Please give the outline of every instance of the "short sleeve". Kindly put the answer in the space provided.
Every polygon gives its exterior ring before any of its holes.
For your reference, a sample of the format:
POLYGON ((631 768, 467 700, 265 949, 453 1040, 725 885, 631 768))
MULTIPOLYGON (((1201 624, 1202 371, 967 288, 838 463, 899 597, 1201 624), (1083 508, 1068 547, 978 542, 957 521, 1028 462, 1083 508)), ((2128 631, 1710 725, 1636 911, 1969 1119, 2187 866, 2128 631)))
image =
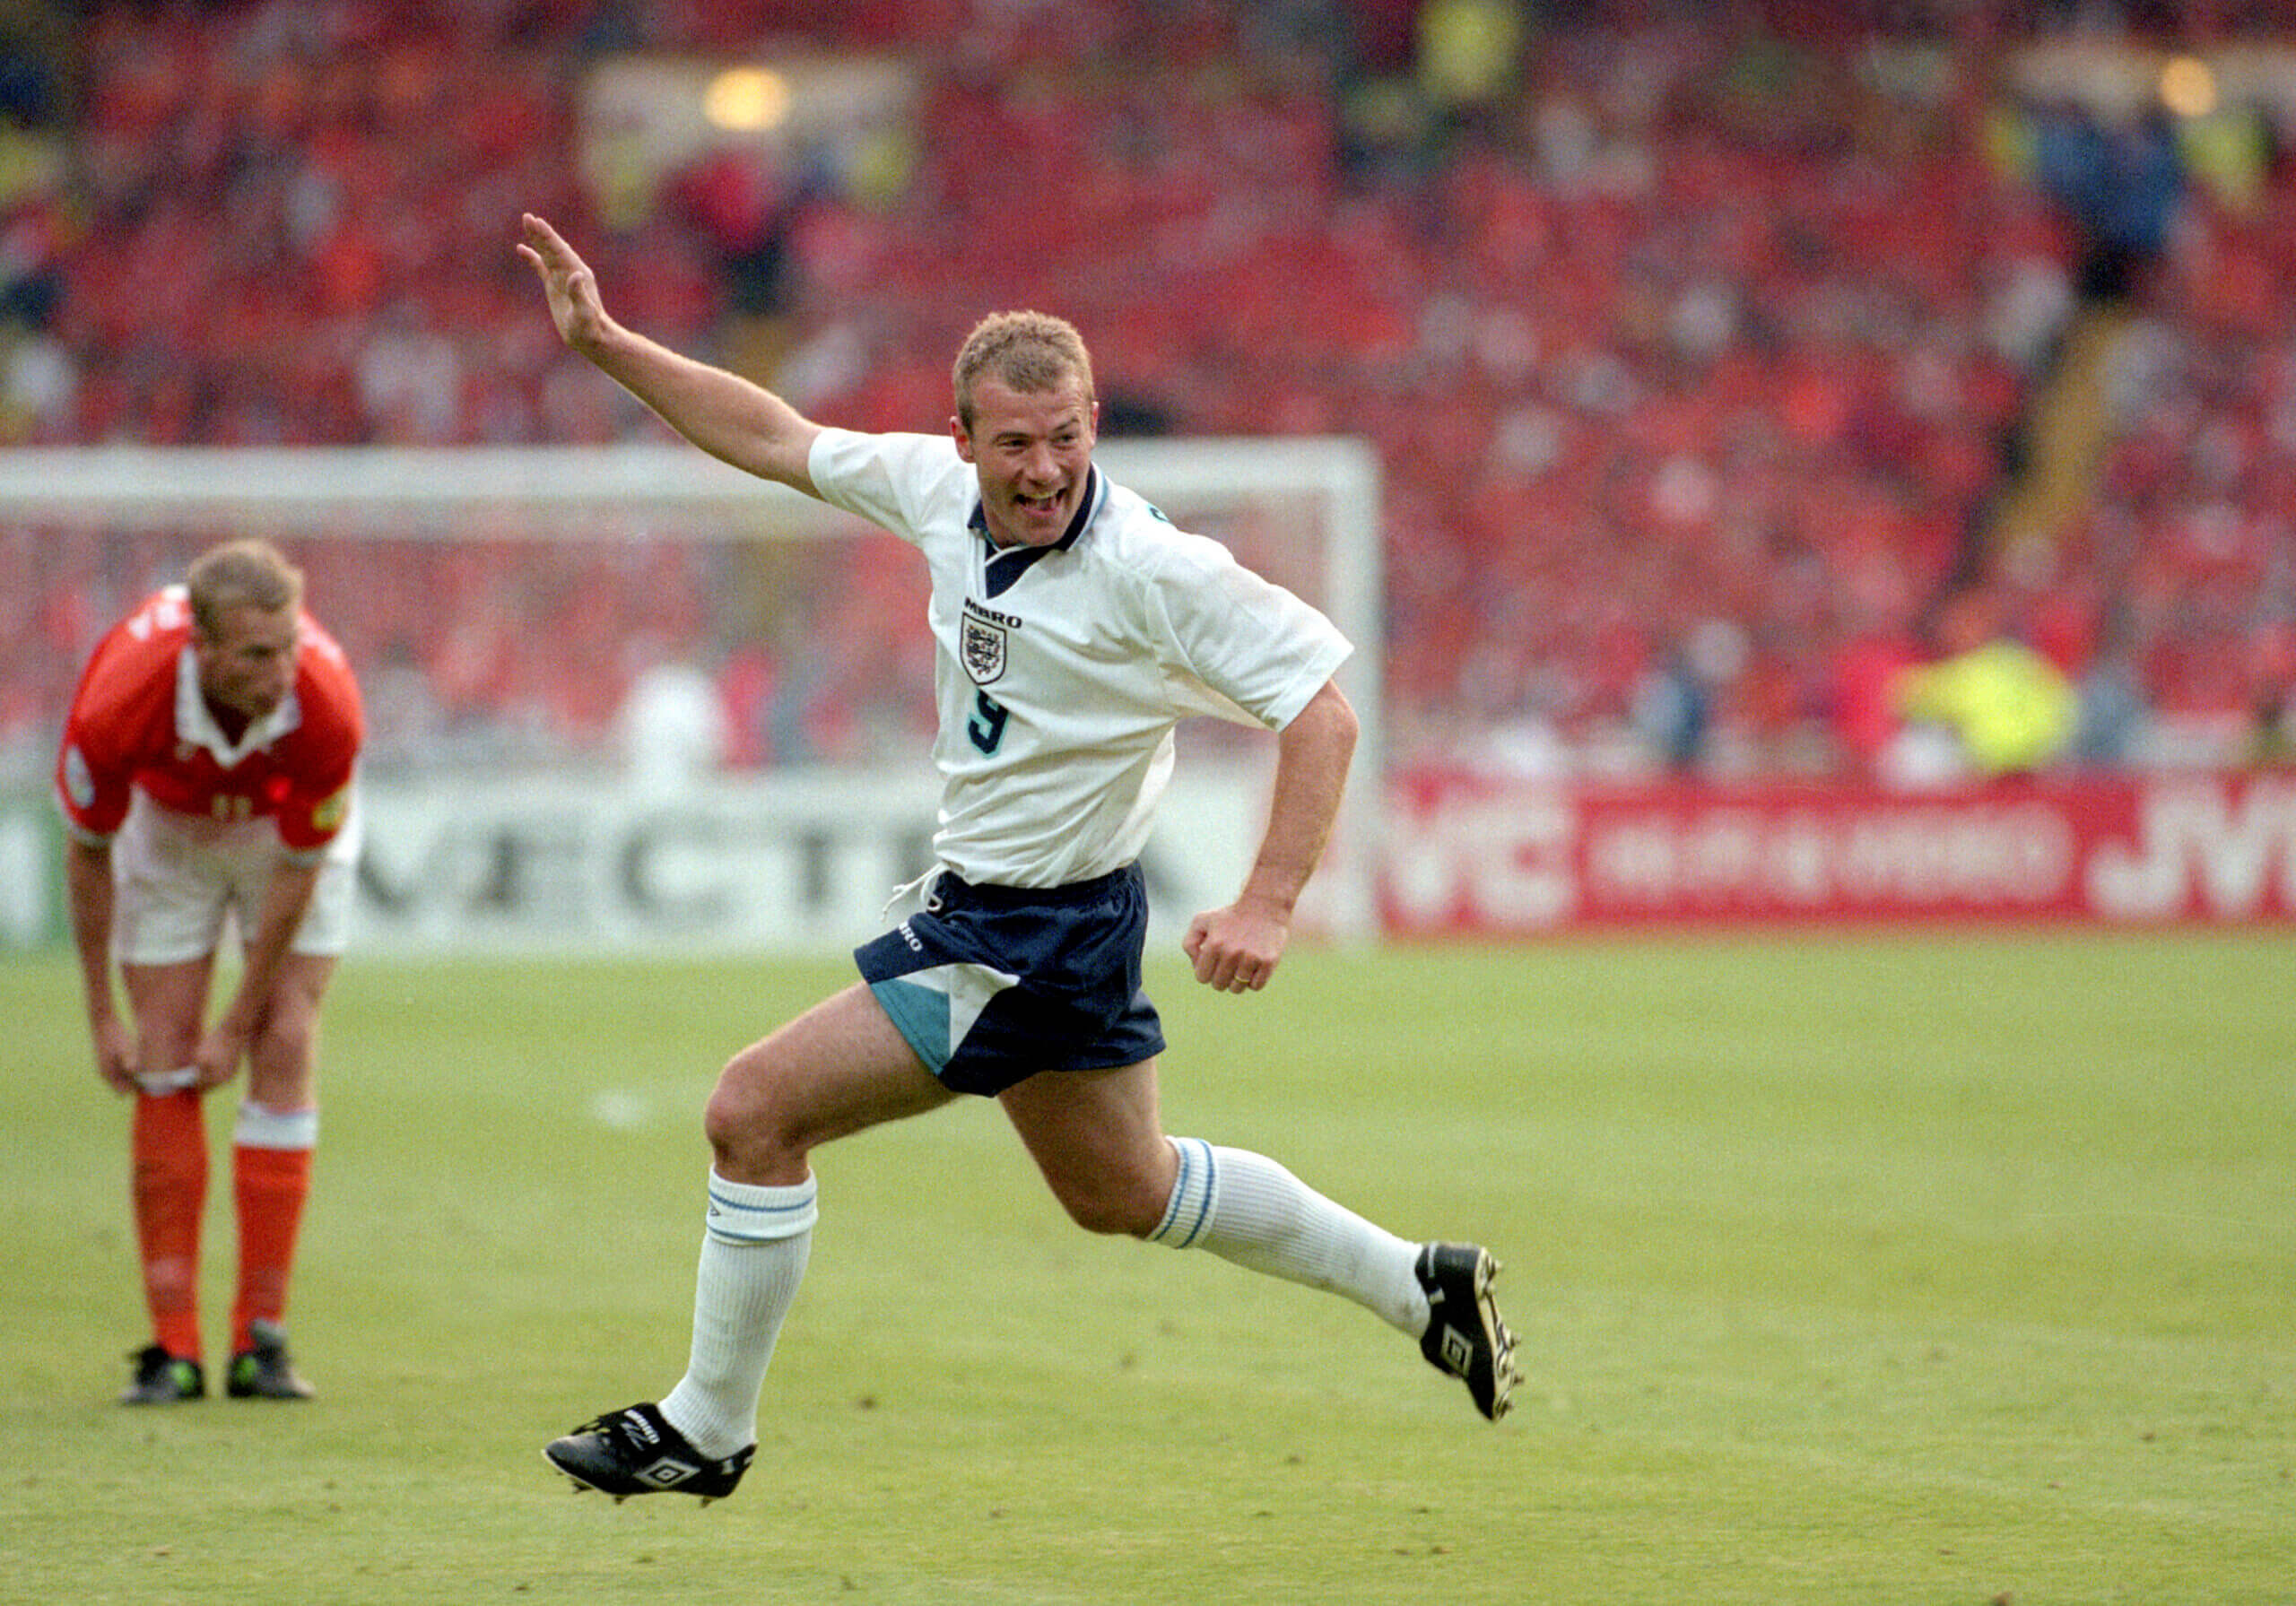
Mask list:
POLYGON ((1152 602, 1177 658, 1196 678, 1271 729, 1281 730, 1298 715, 1351 654, 1352 647, 1328 619, 1294 594, 1243 566, 1216 540, 1176 532, 1164 547, 1165 558, 1151 572, 1152 602))
POLYGON ((919 542, 933 508, 948 495, 951 475, 970 473, 950 438, 916 433, 867 433, 825 427, 817 435, 809 453, 808 472, 815 490, 822 501, 865 519, 914 543, 919 542))

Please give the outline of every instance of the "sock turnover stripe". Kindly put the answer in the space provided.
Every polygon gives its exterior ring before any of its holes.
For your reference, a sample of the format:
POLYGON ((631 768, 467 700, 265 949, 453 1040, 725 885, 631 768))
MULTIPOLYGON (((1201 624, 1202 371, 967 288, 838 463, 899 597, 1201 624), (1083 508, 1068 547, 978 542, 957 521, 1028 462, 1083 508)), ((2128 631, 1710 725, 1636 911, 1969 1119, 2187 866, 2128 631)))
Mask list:
POLYGON ((712 1173, 708 1187, 707 1228, 710 1235, 728 1243, 758 1243, 796 1237, 810 1229, 818 1220, 817 1186, 812 1179, 792 1187, 770 1187, 730 1184, 712 1173))
POLYGON ((1201 1234, 1212 1212, 1216 1195, 1217 1176, 1211 1146, 1203 1141, 1190 1138, 1171 1139, 1180 1168, 1164 1218, 1152 1237, 1178 1249, 1192 1246, 1201 1234))

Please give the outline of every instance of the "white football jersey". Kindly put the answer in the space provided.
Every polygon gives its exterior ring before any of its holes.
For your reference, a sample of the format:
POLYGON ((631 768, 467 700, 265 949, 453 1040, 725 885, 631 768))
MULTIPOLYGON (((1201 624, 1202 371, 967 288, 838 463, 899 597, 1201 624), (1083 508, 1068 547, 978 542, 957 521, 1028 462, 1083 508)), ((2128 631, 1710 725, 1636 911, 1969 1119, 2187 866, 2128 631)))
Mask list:
POLYGON ((1212 716, 1279 731, 1299 714, 1352 650, 1334 624, 1299 597, 1242 567, 1218 541, 1179 531, 1141 497, 1109 482, 1096 465, 1083 506, 1063 542, 1048 548, 993 549, 978 520, 978 479, 947 436, 826 430, 812 446, 808 470, 821 497, 918 545, 929 563, 938 724, 934 757, 944 779, 935 855, 968 882, 1051 887, 1097 877, 1138 857, 1173 765, 1175 725, 1188 716, 1212 716))

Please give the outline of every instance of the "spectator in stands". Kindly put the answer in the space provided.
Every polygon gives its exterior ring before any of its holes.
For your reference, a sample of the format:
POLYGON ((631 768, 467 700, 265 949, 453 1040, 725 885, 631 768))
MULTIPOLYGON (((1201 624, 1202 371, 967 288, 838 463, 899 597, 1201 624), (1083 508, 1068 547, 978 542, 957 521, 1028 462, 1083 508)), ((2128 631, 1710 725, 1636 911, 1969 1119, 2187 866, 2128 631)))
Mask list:
POLYGON ((733 742, 730 724, 717 680, 705 670, 656 641, 640 645, 639 659, 616 718, 627 780, 636 791, 659 797, 674 796, 697 781, 716 774, 726 761, 733 742))
POLYGON ((2063 205, 2080 229, 2084 253, 2078 285, 2084 299, 2109 303, 2125 302, 2139 288, 2144 273, 2163 251, 2183 197, 2186 174, 2173 125, 2165 110, 2152 106, 2118 122, 2101 119, 2083 106, 2062 102, 2034 109, 2036 175, 2044 188, 2063 205))
POLYGON ((1938 656, 1933 662, 1904 671, 1896 695, 1900 710, 1910 724, 1951 737, 1954 770, 1987 779, 2033 773, 2064 754, 2077 733, 2078 694, 2050 660, 2004 631, 1993 595, 1975 586, 1947 600, 1940 612, 1938 656))

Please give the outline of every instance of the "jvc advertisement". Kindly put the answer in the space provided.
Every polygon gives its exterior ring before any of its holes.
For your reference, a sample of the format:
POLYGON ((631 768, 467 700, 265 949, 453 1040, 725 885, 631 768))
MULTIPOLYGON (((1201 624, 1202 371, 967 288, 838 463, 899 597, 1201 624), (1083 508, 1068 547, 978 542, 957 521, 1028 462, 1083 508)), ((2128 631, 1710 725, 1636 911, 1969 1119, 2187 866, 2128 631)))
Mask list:
POLYGON ((2296 773, 2197 774, 2027 781, 1924 794, 1821 785, 1552 786, 1432 771, 1408 776, 1392 795, 1381 884, 1382 928, 1391 935, 1524 935, 1581 928, 1840 920, 2048 920, 2110 924, 2285 922, 2296 917, 2296 773))

